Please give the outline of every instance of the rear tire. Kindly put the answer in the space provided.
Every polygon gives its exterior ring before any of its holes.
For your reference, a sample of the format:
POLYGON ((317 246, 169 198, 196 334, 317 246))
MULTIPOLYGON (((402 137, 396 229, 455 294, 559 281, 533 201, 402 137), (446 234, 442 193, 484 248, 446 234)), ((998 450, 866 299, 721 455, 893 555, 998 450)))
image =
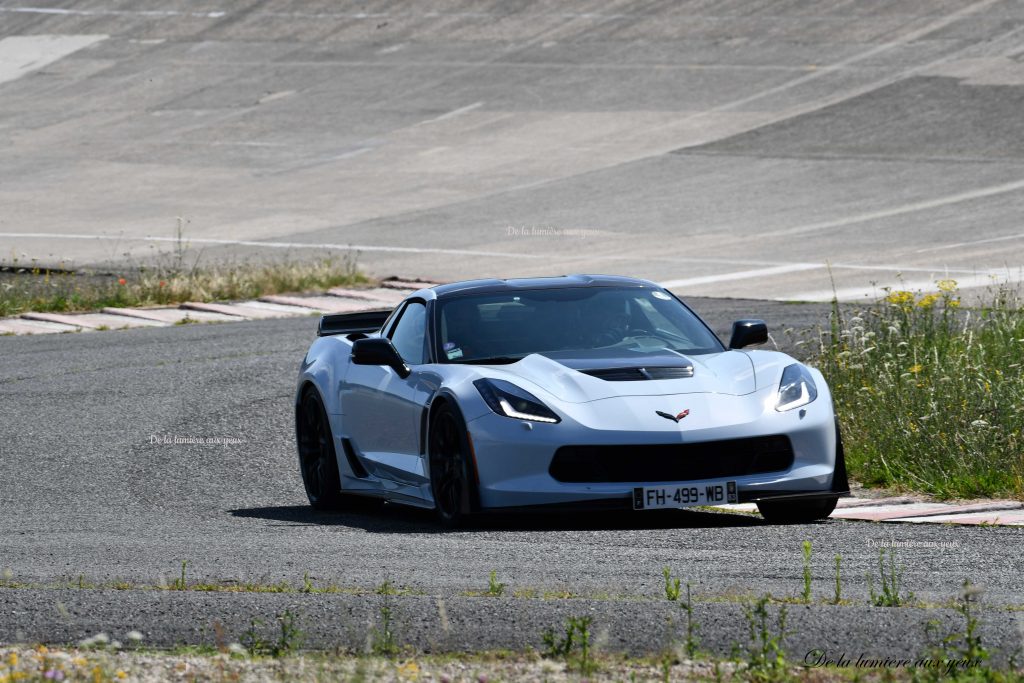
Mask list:
POLYGON ((340 479, 330 424, 320 396, 315 388, 309 386, 303 393, 296 415, 296 428, 300 467, 305 490, 311 506, 316 510, 337 510, 343 507, 344 498, 341 492, 340 479))
POLYGON ((472 456, 465 425, 458 411, 448 404, 444 404, 434 414, 430 423, 428 451, 431 489, 435 504, 435 511, 439 522, 445 527, 456 528, 464 524, 472 509, 473 488, 470 476, 472 456))
POLYGON ((785 524, 806 523, 826 519, 834 510, 837 504, 837 498, 826 498, 824 499, 797 501, 769 501, 757 502, 758 509, 764 519, 772 523, 785 524))

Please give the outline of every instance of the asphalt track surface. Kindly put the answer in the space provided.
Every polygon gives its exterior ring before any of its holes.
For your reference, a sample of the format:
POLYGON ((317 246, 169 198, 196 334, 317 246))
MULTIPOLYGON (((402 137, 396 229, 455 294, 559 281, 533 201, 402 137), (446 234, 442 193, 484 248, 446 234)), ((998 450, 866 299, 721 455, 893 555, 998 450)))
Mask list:
POLYGON ((125 266, 168 250, 180 215, 192 250, 205 258, 311 257, 354 244, 370 272, 447 279, 582 272, 624 273, 670 282, 687 295, 819 300, 833 294, 856 300, 887 286, 926 286, 945 276, 971 287, 1021 277, 1024 131, 1024 7, 1015 0, 903 0, 892 2, 733 0, 714 2, 571 0, 567 2, 336 2, 332 0, 1 0, 0 5, 0 251, 5 261, 125 266))
MULTIPOLYGON (((983 636, 1002 662, 1022 643, 1024 529, 836 522, 794 526, 769 526, 753 515, 695 513, 483 518, 470 529, 443 533, 426 512, 397 507, 330 514, 315 513, 307 506, 297 468, 291 410, 297 365, 315 332, 315 317, 4 339, 0 365, 0 567, 10 588, 0 588, 0 641, 72 642, 102 631, 118 639, 138 628, 151 646, 214 642, 217 621, 229 639, 240 639, 253 618, 263 619, 269 636, 275 614, 298 613, 310 647, 363 647, 379 622, 383 598, 371 592, 386 579, 410 594, 391 597, 400 642, 426 650, 540 647, 542 630, 559 626, 569 616, 592 615, 602 649, 652 652, 681 637, 682 612, 663 599, 662 567, 693 583, 704 646, 722 655, 748 638, 740 600, 769 592, 776 597, 796 597, 802 589, 801 543, 812 541, 815 600, 832 598, 834 554, 842 554, 843 594, 852 606, 790 606, 788 650, 797 660, 813 648, 883 657, 919 655, 925 647, 925 623, 938 618, 944 633, 961 627, 958 616, 945 609, 867 607, 867 575, 877 576, 878 545, 895 540, 905 588, 927 603, 949 603, 965 579, 984 586, 983 636), (167 585, 178 577, 184 559, 189 583, 288 583, 299 589, 307 575, 317 586, 338 585, 342 594, 269 594, 90 589, 91 584, 167 585), (465 592, 485 590, 491 570, 508 586, 504 598, 468 597, 465 592), (244 443, 164 443, 176 439, 238 439, 244 443)), ((690 302, 723 333, 735 317, 763 314, 774 329, 801 328, 823 319, 823 306, 695 299, 690 302)))
MULTIPOLYGON (((1014 0, 859 2, 364 2, 257 0, 0 0, 0 256, 6 261, 125 267, 167 250, 179 215, 191 250, 209 258, 315 257, 357 245, 362 266, 374 274, 441 279, 595 271, 631 274, 668 282, 682 294, 788 300, 830 297, 857 299, 886 285, 919 285, 947 275, 966 285, 987 284, 994 273, 1018 279, 1024 244, 1019 218, 1024 208, 1024 6, 1014 0)), ((292 381, 316 325, 313 319, 285 320, 0 340, 0 570, 9 569, 0 592, 0 640, 72 641, 102 631, 117 637, 138 628, 150 644, 212 642, 215 621, 235 640, 256 616, 268 622, 286 609, 299 614, 312 647, 361 646, 380 616, 381 596, 362 594, 387 579, 412 593, 393 597, 399 639, 421 649, 539 646, 541 632, 572 615, 592 614, 602 648, 651 652, 678 634, 679 610, 659 600, 663 565, 694 584, 704 646, 723 654, 747 637, 738 597, 800 593, 802 541, 812 541, 815 598, 831 597, 833 555, 842 554, 845 606, 791 606, 791 656, 816 648, 881 657, 920 654, 929 618, 957 629, 948 610, 864 607, 881 543, 896 540, 906 588, 932 604, 950 600, 965 578, 985 586, 984 640, 1004 660, 1022 645, 1022 530, 829 521, 805 526, 770 526, 751 516, 710 514, 489 519, 466 531, 441 533, 425 513, 396 508, 321 516, 305 506, 292 439, 292 381), (58 589, 57 583, 157 585, 176 578, 185 559, 189 581, 335 584, 349 592, 329 595, 58 589), (539 598, 473 598, 493 569, 511 591, 533 591, 539 598), (216 444, 172 443, 176 437, 242 441, 216 444), (543 600, 544 591, 581 596, 543 600)), ((779 332, 821 321, 822 309, 707 300, 697 305, 723 332, 732 318, 762 316, 779 332)))

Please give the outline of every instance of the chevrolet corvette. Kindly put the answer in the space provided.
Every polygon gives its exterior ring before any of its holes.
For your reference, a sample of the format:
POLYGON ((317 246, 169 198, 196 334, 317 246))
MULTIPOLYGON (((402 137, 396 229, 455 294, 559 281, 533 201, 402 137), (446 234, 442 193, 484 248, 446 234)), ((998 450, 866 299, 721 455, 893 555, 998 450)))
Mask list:
POLYGON ((441 524, 454 527, 475 513, 577 509, 660 510, 754 502, 766 521, 780 523, 808 522, 829 517, 839 497, 849 494, 840 433, 827 383, 819 371, 780 352, 750 348, 768 342, 767 326, 760 320, 737 320, 727 345, 677 296, 653 282, 617 276, 572 275, 560 277, 456 282, 415 291, 392 310, 322 316, 315 340, 300 365, 295 403, 299 467, 308 499, 314 509, 342 509, 361 496, 434 510, 441 524))

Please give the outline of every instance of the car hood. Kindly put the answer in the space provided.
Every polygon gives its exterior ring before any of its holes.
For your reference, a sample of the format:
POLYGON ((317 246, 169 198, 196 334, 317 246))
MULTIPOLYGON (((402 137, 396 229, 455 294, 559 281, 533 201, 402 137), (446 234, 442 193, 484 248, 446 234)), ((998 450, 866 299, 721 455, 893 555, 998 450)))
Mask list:
POLYGON ((622 396, 652 396, 695 393, 710 393, 730 395, 747 395, 756 390, 754 367, 746 353, 734 351, 687 356, 669 351, 646 352, 627 352, 616 350, 615 355, 599 350, 586 352, 532 354, 514 363, 505 365, 475 366, 481 375, 509 381, 529 391, 538 388, 558 400, 569 403, 580 403, 622 396), (627 368, 679 368, 692 366, 693 376, 670 379, 641 379, 633 381, 616 381, 593 376, 586 372, 627 368))

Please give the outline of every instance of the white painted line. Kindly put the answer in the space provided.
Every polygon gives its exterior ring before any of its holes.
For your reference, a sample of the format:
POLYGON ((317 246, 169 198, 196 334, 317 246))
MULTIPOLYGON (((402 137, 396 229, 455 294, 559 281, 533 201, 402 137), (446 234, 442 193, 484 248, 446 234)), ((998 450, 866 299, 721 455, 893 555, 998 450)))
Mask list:
POLYGON ((72 53, 106 39, 107 35, 32 35, 28 36, 13 36, 0 39, 0 83, 14 80, 30 72, 46 66, 72 53))
POLYGON ((293 145, 282 143, 265 142, 243 141, 223 141, 205 142, 200 143, 204 145, 221 146, 241 146, 264 147, 293 147, 293 145))
POLYGON ((416 126, 423 125, 443 121, 460 115, 476 109, 484 105, 484 102, 478 102, 462 107, 433 118, 422 121, 413 125, 416 126))
MULTIPOLYGON (((518 259, 543 259, 544 255, 457 249, 402 247, 389 246, 324 243, 270 242, 205 238, 188 238, 183 242, 201 244, 248 246, 281 249, 310 249, 420 254, 425 253, 499 257, 518 259)), ((13 233, 0 233, 0 237, 16 237, 38 239, 66 239, 159 242, 179 242, 178 238, 146 236, 140 237, 123 236, 66 234, 56 233, 13 233)))
POLYGON ((714 275, 667 281, 660 283, 663 287, 668 288, 682 287, 724 282, 761 277, 766 277, 780 274, 826 268, 825 264, 798 263, 794 264, 784 265, 758 269, 733 272, 714 275))
POLYGON ((187 16, 209 18, 219 18, 225 16, 226 12, 222 11, 194 12, 167 10, 121 10, 99 9, 92 10, 40 7, 0 7, 0 12, 82 16, 131 16, 168 17, 187 16))
POLYGON ((711 109, 709 112, 726 111, 737 108, 766 97, 782 92, 827 75, 851 65, 871 58, 895 48, 902 47, 921 37, 935 32, 963 18, 1003 0, 981 0, 942 17, 919 28, 908 32, 891 41, 882 44, 834 63, 819 67, 816 71, 776 86, 711 109))
MULTIPOLYGON (((827 289, 799 292, 773 298, 774 300, 791 301, 828 302, 835 298, 841 301, 860 301, 882 297, 886 294, 882 289, 884 282, 865 287, 850 287, 833 290, 827 289)), ((1009 275, 999 276, 992 273, 984 273, 976 275, 956 277, 958 287, 962 289, 990 286, 1024 281, 1024 277, 1019 275, 1015 278, 1009 275)), ((905 281, 894 280, 890 285, 891 290, 922 291, 936 291, 935 279, 927 280, 905 281)))
POLYGON ((258 101, 259 104, 264 104, 295 95, 295 90, 286 90, 284 91, 275 92, 262 97, 258 101))
POLYGON ((858 214, 853 216, 761 233, 757 236, 765 237, 789 236, 847 226, 931 209, 1020 190, 1024 189, 1024 179, 1012 182, 973 190, 928 200, 920 201, 886 209, 858 214))
POLYGON ((927 273, 937 276, 937 279, 944 279, 956 274, 971 275, 987 274, 998 278, 1002 273, 996 271, 976 268, 923 267, 892 265, 877 265, 855 264, 834 263, 830 265, 834 269, 866 270, 871 271, 887 271, 897 273, 916 272, 927 273))
POLYGON ((945 245, 917 250, 915 253, 923 253, 943 250, 956 249, 998 242, 1016 240, 1024 240, 1024 233, 978 240, 962 242, 945 245))
POLYGON ((356 157, 366 153, 372 150, 372 147, 361 147, 347 151, 329 158, 330 161, 341 160, 356 157))

